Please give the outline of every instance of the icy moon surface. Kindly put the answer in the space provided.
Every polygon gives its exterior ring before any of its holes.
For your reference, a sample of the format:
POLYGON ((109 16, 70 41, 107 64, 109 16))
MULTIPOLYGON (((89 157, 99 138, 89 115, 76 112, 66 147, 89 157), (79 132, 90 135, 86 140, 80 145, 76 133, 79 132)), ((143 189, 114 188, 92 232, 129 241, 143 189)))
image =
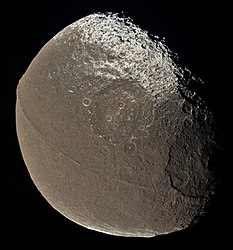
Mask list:
POLYGON ((212 114, 204 102, 189 86, 202 81, 192 75, 190 71, 177 65, 175 58, 164 42, 142 30, 129 19, 110 13, 103 14, 99 13, 87 16, 66 27, 47 43, 33 60, 17 86, 16 121, 18 138, 23 157, 33 182, 44 197, 53 207, 66 217, 84 227, 109 234, 121 236, 151 237, 184 229, 198 220, 215 192, 215 179, 209 164, 212 153, 215 146, 212 114))

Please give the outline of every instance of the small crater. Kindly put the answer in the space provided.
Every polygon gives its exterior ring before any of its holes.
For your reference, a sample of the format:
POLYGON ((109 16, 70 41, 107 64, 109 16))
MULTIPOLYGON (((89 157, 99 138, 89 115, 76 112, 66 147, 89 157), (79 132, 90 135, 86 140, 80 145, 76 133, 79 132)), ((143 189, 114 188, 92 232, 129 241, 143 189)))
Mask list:
POLYGON ((200 120, 205 121, 207 120, 207 114, 203 113, 202 113, 199 115, 200 119, 200 120))
POLYGON ((100 149, 100 153, 104 156, 108 156, 110 154, 110 150, 109 149, 107 146, 101 146, 100 149))
POLYGON ((190 154, 191 158, 195 158, 197 155, 197 153, 195 152, 193 152, 190 154))
POLYGON ((133 154, 136 150, 136 143, 132 142, 133 141, 129 141, 125 143, 124 148, 125 153, 129 154, 133 154))
POLYGON ((84 98, 82 102, 83 105, 86 106, 86 107, 90 105, 91 101, 89 98, 84 98))
POLYGON ((53 78, 57 73, 57 71, 56 70, 52 70, 50 71, 48 76, 50 77, 48 78, 53 78))
POLYGON ((138 126, 138 130, 140 131, 144 131, 146 128, 145 124, 142 124, 138 126))
POLYGON ((179 133, 174 132, 173 135, 176 140, 179 140, 181 138, 181 134, 179 133))
POLYGON ((183 122, 185 128, 191 128, 193 124, 193 121, 189 118, 185 118, 183 122))
POLYGON ((171 183, 174 188, 179 189, 183 188, 184 187, 188 184, 190 178, 188 174, 184 171, 180 171, 176 172, 173 172, 171 175, 171 182, 173 183, 171 183))
POLYGON ((154 144, 153 141, 154 140, 148 139, 146 143, 147 146, 149 147, 153 147, 154 144))
POLYGON ((75 93, 77 90, 75 85, 73 85, 69 87, 68 92, 73 93, 75 93))
POLYGON ((111 143, 113 143, 114 139, 113 135, 112 134, 108 134, 106 138, 108 142, 109 141, 111 143))
POLYGON ((165 118, 164 122, 165 126, 169 127, 171 124, 171 120, 167 118, 165 118))
POLYGON ((117 105, 119 109, 123 109, 125 105, 126 104, 122 101, 119 101, 117 105))
POLYGON ((182 109, 184 113, 188 114, 192 114, 193 109, 191 103, 190 103, 186 101, 183 103, 182 109))
POLYGON ((199 146, 197 149, 197 154, 198 156, 202 156, 203 154, 203 148, 199 146))
POLYGON ((112 116, 110 115, 106 115, 106 117, 105 117, 107 122, 111 122, 112 120, 112 116))
POLYGON ((141 46, 144 50, 145 49, 147 48, 146 44, 141 44, 141 46))
POLYGON ((141 133, 141 137, 146 138, 149 136, 149 132, 147 130, 143 130, 141 133))

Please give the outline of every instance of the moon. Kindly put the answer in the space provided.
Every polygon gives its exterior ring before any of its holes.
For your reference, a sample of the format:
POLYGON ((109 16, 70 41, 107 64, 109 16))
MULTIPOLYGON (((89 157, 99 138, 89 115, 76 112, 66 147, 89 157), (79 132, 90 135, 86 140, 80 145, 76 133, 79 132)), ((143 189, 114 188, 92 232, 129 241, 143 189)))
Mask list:
POLYGON ((16 119, 17 134, 22 155, 32 180, 40 192, 53 208, 72 221, 87 228, 112 235, 134 237, 150 237, 166 234, 184 229, 198 221, 212 199, 216 189, 216 179, 209 163, 216 145, 213 115, 203 100, 190 86, 194 84, 199 85, 204 83, 187 69, 179 65, 178 60, 161 39, 149 34, 133 23, 131 19, 112 13, 100 13, 87 16, 69 25, 48 41, 33 60, 17 86, 16 119))

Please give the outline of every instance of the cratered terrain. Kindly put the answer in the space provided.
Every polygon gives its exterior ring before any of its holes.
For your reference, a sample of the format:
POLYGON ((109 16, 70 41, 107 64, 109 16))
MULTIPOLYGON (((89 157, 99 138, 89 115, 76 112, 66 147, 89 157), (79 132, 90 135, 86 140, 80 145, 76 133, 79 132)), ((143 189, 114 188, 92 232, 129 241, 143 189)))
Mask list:
POLYGON ((198 220, 210 202, 215 191, 215 178, 209 162, 216 144, 213 115, 203 100, 190 86, 204 83, 197 77, 193 76, 189 70, 180 66, 176 57, 158 37, 152 36, 135 25, 130 19, 111 13, 102 14, 98 13, 82 18, 62 30, 45 45, 34 59, 21 79, 17 89, 16 120, 18 138, 24 160, 33 181, 40 192, 53 207, 69 219, 85 227, 109 234, 121 236, 151 237, 184 229, 198 220))

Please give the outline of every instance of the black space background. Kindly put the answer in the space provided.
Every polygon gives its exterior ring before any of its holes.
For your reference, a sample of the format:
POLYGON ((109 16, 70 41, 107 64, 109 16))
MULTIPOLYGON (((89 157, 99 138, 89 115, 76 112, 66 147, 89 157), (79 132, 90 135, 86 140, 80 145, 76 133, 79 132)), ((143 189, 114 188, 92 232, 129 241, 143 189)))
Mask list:
POLYGON ((1 158, 1 182, 3 186, 1 190, 1 232, 0 249, 9 249, 9 247, 2 247, 4 241, 8 244, 3 246, 15 245, 15 249, 34 249, 51 246, 61 249, 67 249, 85 247, 93 243, 93 247, 113 247, 118 246, 124 248, 130 247, 159 248, 183 248, 220 246, 225 250, 228 215, 226 211, 227 201, 224 186, 225 175, 223 157, 218 160, 219 175, 223 180, 223 186, 208 214, 197 224, 186 230, 168 235, 148 239, 138 238, 128 238, 105 235, 81 227, 65 218, 52 208, 40 194, 33 184, 26 169, 20 152, 15 129, 15 114, 16 88, 18 81, 26 70, 30 63, 45 43, 64 27, 80 18, 92 13, 100 11, 124 12, 125 16, 130 16, 142 28, 155 35, 166 38, 166 44, 179 55, 183 63, 195 74, 201 77, 206 83, 203 93, 206 95, 207 101, 215 116, 219 129, 218 138, 223 145, 224 102, 224 88, 225 80, 221 46, 224 50, 224 38, 222 30, 224 10, 221 5, 216 5, 211 1, 188 1, 183 3, 175 1, 166 2, 154 1, 33 1, 26 3, 9 1, 0 4, 1 31, 1 70, 0 93, 1 107, 0 118, 2 143, 1 158))

